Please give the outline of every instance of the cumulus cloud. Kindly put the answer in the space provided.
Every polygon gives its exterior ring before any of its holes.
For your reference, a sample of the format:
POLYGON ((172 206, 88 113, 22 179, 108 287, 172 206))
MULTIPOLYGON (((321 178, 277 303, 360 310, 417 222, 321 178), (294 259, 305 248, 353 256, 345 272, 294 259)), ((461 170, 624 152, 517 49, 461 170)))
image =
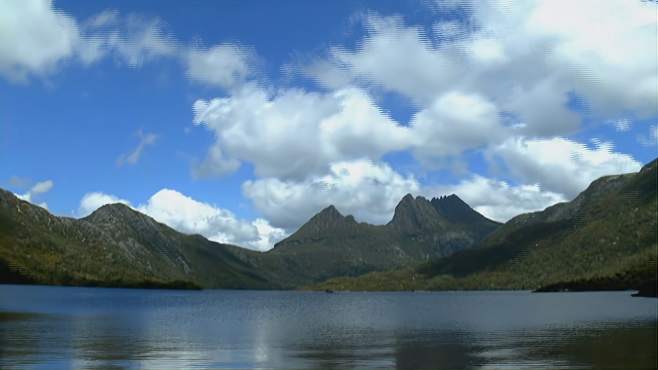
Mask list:
POLYGON ((409 129, 400 125, 383 112, 365 91, 355 88, 347 88, 327 93, 308 92, 302 89, 284 89, 269 91, 254 84, 247 84, 230 96, 208 100, 199 100, 194 103, 194 123, 204 125, 214 133, 216 140, 204 163, 197 166, 196 172, 199 176, 221 174, 237 169, 242 161, 247 161, 254 165, 257 176, 289 178, 302 178, 309 174, 325 173, 331 163, 356 158, 367 158, 376 160, 384 154, 392 151, 405 149, 413 141, 409 129))
POLYGON ((48 208, 47 203, 43 202, 39 203, 34 202, 39 196, 46 193, 50 191, 54 185, 54 182, 51 180, 46 180, 37 183, 30 188, 26 193, 20 194, 16 194, 17 197, 28 202, 34 203, 38 205, 43 208, 48 208))
POLYGON ((512 138, 497 146, 490 149, 490 153, 503 159, 510 174, 527 184, 539 184, 543 189, 561 194, 568 199, 572 199, 583 190, 594 180, 605 175, 633 172, 637 171, 641 168, 641 164, 629 155, 612 151, 614 146, 609 142, 597 142, 593 148, 581 143, 558 137, 549 139, 538 139, 512 138))
POLYGON ((139 143, 131 152, 126 154, 122 154, 117 160, 117 165, 122 166, 125 164, 133 165, 137 163, 146 147, 154 145, 159 135, 152 133, 144 133, 141 129, 136 133, 139 139, 139 143))
POLYGON ((469 178, 463 180, 457 184, 431 187, 425 190, 428 196, 435 196, 439 194, 456 194, 473 208, 488 218, 501 222, 505 222, 511 218, 522 213, 542 210, 549 206, 566 200, 563 195, 542 189, 539 185, 511 185, 507 182, 488 178, 478 175, 474 175, 469 178))
POLYGON ((483 147, 495 143, 505 138, 510 129, 502 125, 499 114, 495 106, 481 96, 456 92, 452 92, 441 96, 428 107, 415 114, 411 121, 411 127, 416 140, 414 149, 420 158, 428 158, 462 154, 463 150, 483 147))
POLYGON ((91 192, 85 194, 82 198, 79 205, 78 210, 78 215, 81 217, 87 216, 103 205, 119 203, 131 206, 128 200, 119 198, 113 195, 107 194, 100 192, 91 192))
POLYGON ((384 163, 377 163, 367 160, 354 160, 356 161, 338 162, 331 165, 327 174, 311 176, 302 180, 282 180, 272 177, 247 181, 243 185, 243 193, 266 218, 275 226, 293 230, 305 222, 313 215, 326 206, 333 205, 345 214, 353 214, 357 220, 381 225, 391 220, 395 206, 406 193, 419 193, 420 185, 413 176, 403 176, 384 163))
POLYGON ((251 63, 255 58, 255 52, 243 47, 226 43, 203 50, 181 44, 162 19, 155 17, 146 17, 135 14, 122 14, 115 10, 106 10, 81 21, 55 8, 52 0, 10 0, 0 3, 0 76, 12 81, 25 81, 31 76, 43 77, 56 71, 57 67, 67 62, 80 62, 84 65, 89 65, 106 57, 131 67, 140 67, 146 63, 162 57, 180 61, 191 79, 198 82, 225 87, 248 76, 252 71, 251 63))
POLYGON ((251 222, 237 218, 232 212, 207 203, 201 202, 171 189, 162 189, 149 198, 146 203, 136 206, 125 200, 112 195, 97 192, 85 194, 81 200, 79 210, 79 216, 86 216, 104 204, 123 203, 181 232, 191 234, 200 234, 213 241, 238 245, 256 250, 264 251, 269 249, 278 241, 282 239, 287 235, 284 230, 271 226, 266 220, 258 218, 251 222))
POLYGON ((86 59, 93 60, 105 55, 111 55, 132 67, 138 67, 151 60, 162 57, 178 57, 180 53, 180 48, 173 34, 167 32, 166 24, 160 18, 147 18, 133 14, 121 17, 118 12, 103 12, 92 18, 86 25, 85 31, 89 41, 87 45, 83 45, 85 51, 94 50, 92 56, 86 59))
POLYGON ((468 8, 468 23, 438 21, 429 35, 422 27, 405 24, 400 16, 385 17, 370 13, 362 19, 367 35, 352 49, 336 46, 329 49, 326 57, 301 68, 302 72, 330 88, 336 88, 346 84, 366 84, 405 95, 422 107, 427 107, 439 96, 458 91, 476 93, 496 105, 497 109, 515 116, 525 136, 540 136, 567 135, 578 128, 580 117, 567 106, 572 93, 584 98, 593 113, 604 116, 615 116, 629 110, 646 117, 656 114, 658 66, 654 62, 658 37, 655 31, 657 22, 656 3, 645 1, 537 1, 509 2, 492 0, 468 8))
POLYGON ((30 75, 44 75, 51 71, 65 59, 73 55, 80 40, 80 33, 78 25, 74 19, 60 12, 55 11, 50 0, 9 0, 0 2, 0 75, 12 81, 19 81, 24 80, 30 75))
MULTIPOLYGON (((572 3, 558 0, 554 2, 522 2, 505 5, 496 0, 477 7, 465 6, 471 17, 468 23, 437 21, 430 34, 421 26, 407 25, 400 16, 385 17, 370 13, 362 17, 366 34, 354 49, 336 46, 329 49, 326 56, 301 67, 302 72, 318 81, 327 88, 327 92, 312 92, 301 89, 268 89, 246 82, 227 97, 194 102, 195 123, 204 124, 213 131, 216 140, 203 161, 194 167, 196 176, 221 175, 235 171, 244 162, 252 163, 257 176, 301 180, 306 176, 326 174, 331 163, 366 158, 377 161, 386 153, 410 149, 423 164, 440 163, 445 156, 457 156, 467 150, 495 146, 510 138, 551 138, 573 134, 579 127, 581 115, 572 109, 573 99, 582 99, 593 114, 619 116, 622 112, 633 111, 640 115, 656 114, 654 102, 658 99, 658 89, 646 83, 658 79, 658 68, 646 45, 656 45, 656 6, 645 2, 572 3), (419 108, 406 126, 383 114, 369 92, 371 87, 401 94, 411 99, 419 108), (610 39, 602 35, 602 25, 617 31, 610 39)), ((220 81, 232 81, 223 72, 220 81)))
POLYGON ((52 0, 11 0, 0 3, 0 74, 12 81, 25 81, 30 75, 44 76, 55 71, 57 66, 69 61, 79 61, 86 65, 94 62, 105 56, 112 55, 131 66, 139 66, 151 59, 164 56, 173 57, 179 53, 178 47, 171 35, 165 33, 163 22, 156 18, 145 18, 135 15, 121 16, 117 11, 104 11, 81 23, 71 16, 55 8, 52 0))

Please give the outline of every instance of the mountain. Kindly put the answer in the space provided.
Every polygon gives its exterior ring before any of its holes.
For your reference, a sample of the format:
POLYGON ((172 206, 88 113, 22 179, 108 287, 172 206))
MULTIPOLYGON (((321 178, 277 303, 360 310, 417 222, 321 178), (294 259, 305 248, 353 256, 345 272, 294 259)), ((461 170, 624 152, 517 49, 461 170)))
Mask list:
POLYGON ((372 273, 355 279, 337 278, 314 287, 320 289, 380 289, 538 289, 545 290, 568 289, 640 288, 655 287, 656 243, 658 239, 657 210, 657 180, 656 159, 636 173, 608 176, 596 180, 572 201, 554 205, 542 211, 519 215, 498 228, 474 247, 434 261, 417 269, 409 268, 388 272, 372 273))
POLYGON ((488 219, 474 210, 454 194, 438 198, 434 198, 429 201, 425 198, 420 196, 415 198, 408 193, 401 201, 396 208, 393 218, 387 225, 388 229, 399 235, 401 241, 412 248, 420 249, 419 252, 424 254, 425 259, 434 259, 450 255, 455 252, 470 248, 500 226, 500 223, 488 219))
POLYGON ((351 276, 363 274, 369 271, 387 269, 397 266, 411 263, 415 260, 399 247, 395 238, 385 227, 356 222, 352 216, 343 216, 333 206, 329 206, 314 216, 296 232, 275 245, 266 258, 280 258, 288 267, 287 271, 291 280, 295 281, 295 285, 318 281, 337 276, 351 276))
POLYGON ((484 217, 472 209, 455 195, 429 200, 423 197, 414 197, 408 193, 397 205, 392 219, 387 225, 373 225, 357 222, 352 215, 344 216, 333 206, 329 206, 314 216, 295 233, 278 243, 265 258, 279 258, 285 261, 287 267, 286 271, 297 284, 305 284, 338 276, 355 276, 371 271, 376 271, 414 265, 431 259, 445 256, 470 247, 497 228, 499 224, 484 217))
POLYGON ((343 216, 334 206, 329 206, 313 217, 296 232, 276 245, 270 252, 260 253, 234 246, 212 242, 198 235, 182 234, 163 224, 122 204, 105 205, 83 219, 54 216, 44 209, 21 200, 11 193, 0 189, 0 281, 72 285, 196 287, 225 288, 292 288, 338 276, 354 276, 368 272, 413 265, 469 247, 498 226, 495 222, 487 220, 453 195, 450 199, 461 208, 454 216, 442 198, 431 202, 421 197, 405 196, 400 202, 390 223, 376 226, 358 222, 351 216, 343 216))
POLYGON ((298 230, 265 254, 209 241, 201 236, 182 234, 124 205, 105 205, 83 219, 53 216, 46 210, 19 199, 11 193, 0 189, 0 282, 116 286, 236 288, 293 288, 313 284, 313 288, 385 290, 410 289, 518 289, 565 290, 638 288, 645 294, 654 294, 657 239, 657 173, 655 160, 636 173, 601 177, 571 201, 554 205, 542 211, 520 215, 501 225, 480 215, 455 195, 430 199, 406 195, 399 203, 390 222, 384 225, 362 223, 330 206, 318 213, 298 230))
POLYGON ((232 252, 235 247, 211 242, 200 236, 182 234, 122 204, 115 204, 103 206, 87 217, 80 219, 54 216, 44 209, 19 199, 10 193, 0 189, 0 280, 7 282, 33 282, 46 284, 75 285, 180 287, 267 288, 274 285, 232 252))

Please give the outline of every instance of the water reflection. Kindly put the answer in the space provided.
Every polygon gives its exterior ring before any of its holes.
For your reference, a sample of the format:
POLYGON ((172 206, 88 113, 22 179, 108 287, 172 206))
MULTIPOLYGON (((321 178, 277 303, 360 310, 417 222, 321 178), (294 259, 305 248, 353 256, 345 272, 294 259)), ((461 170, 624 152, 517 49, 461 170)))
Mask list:
POLYGON ((57 369, 76 368, 99 369, 152 368, 162 369, 203 368, 343 369, 348 368, 446 369, 560 367, 615 368, 654 368, 656 363, 656 301, 630 297, 625 293, 571 294, 488 293, 386 294, 323 294, 288 292, 231 292, 219 291, 183 292, 0 286, 0 369, 57 369))

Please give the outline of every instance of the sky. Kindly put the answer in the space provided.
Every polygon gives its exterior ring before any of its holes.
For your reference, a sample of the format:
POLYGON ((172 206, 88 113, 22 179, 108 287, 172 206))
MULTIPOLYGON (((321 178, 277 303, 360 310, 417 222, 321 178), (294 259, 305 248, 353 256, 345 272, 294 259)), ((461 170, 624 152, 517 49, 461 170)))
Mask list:
POLYGON ((0 186, 56 215, 79 218, 108 203, 122 202, 180 231, 264 252, 329 204, 365 223, 383 224, 389 221, 399 200, 408 193, 430 198, 454 193, 488 217, 503 222, 519 214, 572 199, 600 176, 636 171, 658 155, 658 6, 656 2, 627 0, 533 1, 494 0, 402 1, 185 1, 91 1, 3 0, 0 4, 0 186))

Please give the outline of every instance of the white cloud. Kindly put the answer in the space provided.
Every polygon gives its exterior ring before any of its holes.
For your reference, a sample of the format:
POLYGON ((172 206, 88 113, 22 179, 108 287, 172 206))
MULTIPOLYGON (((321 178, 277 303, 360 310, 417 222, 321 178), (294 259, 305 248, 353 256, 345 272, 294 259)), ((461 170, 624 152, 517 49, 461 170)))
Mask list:
POLYGON ((406 193, 417 193, 421 187, 413 176, 402 176, 385 163, 374 163, 365 159, 346 162, 338 162, 331 165, 327 174, 311 176, 303 180, 282 180, 275 178, 266 178, 247 181, 243 185, 243 193, 266 218, 275 226, 287 229, 292 231, 326 206, 333 205, 345 214, 352 214, 359 221, 382 224, 391 220, 395 206, 406 193))
POLYGON ((44 75, 51 71, 63 60, 73 55, 80 40, 79 29, 74 19, 61 12, 55 11, 50 0, 8 0, 0 2, 0 75, 10 80, 17 81, 25 80, 31 74, 44 75))
POLYGON ((194 103, 195 123, 204 125, 214 132, 216 141, 205 162, 196 168, 197 176, 219 174, 234 170, 244 161, 253 163, 257 176, 275 176, 285 178, 304 178, 308 173, 325 173, 331 162, 359 158, 368 158, 374 160, 391 151, 405 149, 413 141, 409 129, 398 124, 381 111, 367 93, 361 89, 347 88, 328 93, 316 93, 298 89, 283 89, 271 92, 252 84, 247 84, 229 97, 209 100, 199 100, 194 103))
POLYGON ((431 158, 435 156, 458 155, 465 149, 478 148, 498 142, 505 138, 509 130, 501 124, 498 112, 495 105, 478 95, 466 94, 453 92, 441 96, 430 106, 414 115, 411 121, 412 130, 416 139, 415 150, 420 158, 431 158))
POLYGON ((15 194, 18 198, 38 205, 43 208, 48 208, 47 203, 43 202, 39 203, 36 203, 35 200, 37 198, 41 195, 46 193, 50 191, 54 185, 54 182, 51 180, 46 180, 37 183, 30 188, 26 193, 22 194, 15 194))
POLYGON ((489 218, 500 222, 504 222, 517 215, 523 213, 542 210, 551 205, 566 200, 561 194, 541 189, 538 185, 521 185, 513 186, 504 181, 486 178, 479 175, 475 175, 454 185, 430 187, 424 191, 430 196, 440 194, 449 194, 453 193, 457 195, 477 211, 489 218))
POLYGON ((594 149, 580 143, 559 137, 550 139, 536 139, 512 138, 497 146, 490 149, 490 154, 503 159, 510 174, 517 177, 524 183, 541 185, 542 189, 561 194, 568 199, 572 199, 593 181, 601 176, 638 171, 641 167, 640 163, 633 159, 630 155, 614 152, 611 142, 599 142, 594 149))
POLYGON ((558 202, 566 200, 559 194, 543 190, 537 185, 523 185, 513 186, 504 181, 486 178, 475 174, 472 178, 464 180, 454 186, 447 186, 435 188, 442 193, 455 193, 480 213, 496 221, 504 222, 519 214, 541 210, 558 202))
POLYGON ((334 47, 329 50, 328 60, 317 60, 321 68, 313 64, 303 67, 303 71, 309 74, 327 87, 336 88, 346 83, 361 82, 373 83, 387 90, 396 91, 412 98, 421 105, 429 103, 437 94, 438 90, 446 86, 452 86, 466 75, 464 68, 454 61, 454 57, 448 53, 437 53, 430 40, 420 27, 406 27, 401 17, 366 16, 363 23, 369 34, 360 42, 358 51, 351 51, 341 47, 334 47))
POLYGON ((92 192, 90 193, 86 193, 82 198, 78 210, 78 214, 80 217, 84 217, 90 214, 103 205, 119 203, 131 206, 130 205, 130 202, 112 195, 99 192, 92 192))
POLYGON ((136 15, 121 16, 115 11, 104 11, 79 24, 76 19, 55 8, 52 0, 8 0, 0 3, 0 74, 11 81, 24 81, 32 75, 45 76, 55 71, 57 67, 65 62, 77 59, 86 65, 94 62, 107 55, 112 55, 131 66, 140 66, 146 61, 159 57, 177 57, 180 51, 173 37, 165 32, 163 22, 156 18, 147 19, 136 15))
POLYGON ((57 67, 67 62, 78 61, 87 66, 105 57, 113 57, 117 62, 126 64, 131 67, 141 67, 144 63, 160 58, 179 60, 192 80, 225 87, 242 80, 253 72, 252 64, 256 54, 245 47, 224 43, 205 50, 181 46, 172 33, 167 30, 167 24, 158 17, 146 17, 135 14, 122 15, 117 10, 105 10, 81 22, 54 7, 52 0, 9 0, 0 2, 0 76, 12 81, 25 81, 31 76, 43 77, 56 71, 57 67))
POLYGON ((248 77, 254 73, 253 68, 255 53, 251 50, 238 45, 228 44, 219 44, 205 50, 201 49, 191 49, 187 55, 187 68, 186 72, 188 77, 193 80, 204 84, 213 85, 225 88, 231 88, 242 82, 248 77))
POLYGON ((138 145, 129 153, 123 154, 119 157, 117 161, 117 165, 121 166, 125 164, 133 165, 137 163, 146 147, 154 145, 159 135, 152 133, 145 133, 140 129, 137 133, 139 140, 138 145))
POLYGON ((644 118, 657 114, 655 103, 658 99, 658 67, 655 58, 658 41, 656 4, 648 1, 522 1, 504 2, 492 0, 467 8, 471 16, 468 24, 437 22, 431 35, 420 27, 404 24, 402 17, 384 17, 371 14, 363 18, 367 34, 353 51, 339 46, 330 48, 326 58, 302 67, 302 71, 331 88, 348 84, 367 84, 407 96, 422 108, 428 107, 439 96, 459 91, 477 94, 496 105, 498 111, 507 112, 518 119, 523 135, 548 137, 573 133, 578 127, 581 118, 566 106, 572 91, 584 98, 593 113, 603 116, 618 116, 629 110, 644 118))
POLYGON ((178 58, 181 52, 178 42, 172 34, 168 32, 165 22, 156 17, 148 18, 134 14, 130 14, 123 16, 116 11, 106 10, 92 17, 85 22, 83 29, 85 42, 80 45, 79 52, 84 63, 93 62, 104 56, 112 56, 118 61, 133 67, 140 67, 146 62, 163 57, 178 58))
POLYGON ((39 182, 32 187, 30 191, 30 192, 34 195, 45 193, 51 190, 55 183, 51 180, 44 180, 46 181, 39 182))
MULTIPOLYGON (((194 106, 196 124, 204 123, 215 133, 216 141, 204 161, 195 167, 197 176, 219 175, 234 171, 245 161, 253 164, 257 176, 301 180, 309 174, 326 174, 331 163, 366 158, 376 161, 391 151, 410 150, 425 164, 439 163, 446 157, 455 157, 467 150, 486 148, 513 137, 550 138, 572 134, 578 130, 581 116, 569 107, 571 98, 582 96, 593 113, 615 116, 632 110, 638 115, 657 114, 654 103, 658 98, 658 87, 646 83, 658 79, 658 70, 654 56, 645 45, 657 45, 655 4, 636 2, 557 2, 518 2, 505 5, 495 1, 467 9, 473 17, 469 24, 438 21, 429 35, 422 26, 405 25, 402 16, 383 17, 370 13, 362 18, 366 34, 354 50, 336 46, 329 49, 326 57, 301 67, 303 72, 329 88, 328 92, 316 93, 298 89, 267 90, 250 82, 233 91, 230 97, 197 101, 194 106), (397 92, 411 99, 419 109, 406 126, 394 121, 382 112, 366 90, 372 87, 397 92), (618 32, 607 39, 598 22, 618 32)), ((223 74, 218 80, 221 86, 231 80, 223 74)))
POLYGON ((102 205, 114 203, 123 203, 183 233, 202 235, 209 239, 217 242, 234 244, 252 249, 264 251, 269 249, 278 241, 284 238, 287 234, 281 229, 273 227, 265 220, 260 218, 250 222, 245 220, 238 219, 231 211, 201 202, 171 189, 162 189, 149 198, 147 202, 138 206, 133 206, 127 200, 111 195, 97 192, 85 194, 81 200, 78 215, 85 216, 91 213, 102 205))

